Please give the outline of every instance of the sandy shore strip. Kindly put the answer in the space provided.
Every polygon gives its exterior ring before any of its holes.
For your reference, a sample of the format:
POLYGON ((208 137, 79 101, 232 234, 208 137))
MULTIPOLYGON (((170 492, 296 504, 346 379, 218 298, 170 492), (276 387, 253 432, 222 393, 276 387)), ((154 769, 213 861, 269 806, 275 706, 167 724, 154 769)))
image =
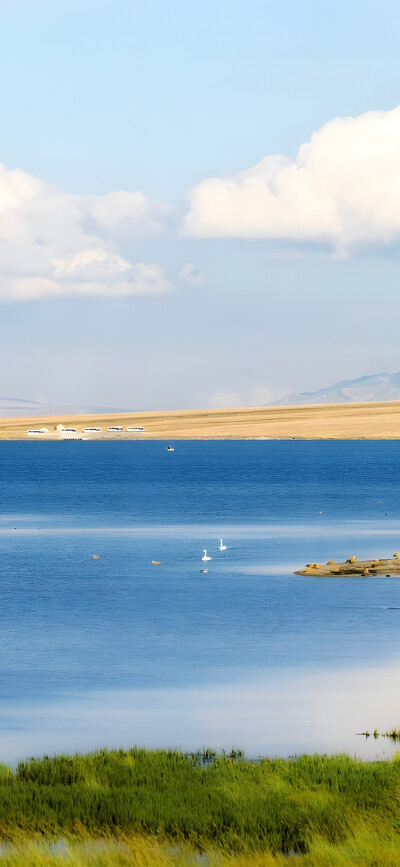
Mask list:
POLYGON ((53 438, 57 440, 68 438, 56 429, 58 425, 77 428, 77 437, 88 439, 163 439, 167 440, 188 439, 358 439, 400 439, 400 402, 382 402, 378 403, 351 403, 345 404, 239 408, 215 410, 179 410, 135 413, 14 418, 0 418, 0 439, 32 440, 53 438), (28 429, 38 429, 44 427, 49 432, 39 437, 32 437, 27 434, 28 429), (84 427, 101 427, 101 434, 83 434, 84 427), (145 433, 127 433, 127 426, 144 426, 145 433), (123 432, 109 432, 108 427, 123 426, 123 432))

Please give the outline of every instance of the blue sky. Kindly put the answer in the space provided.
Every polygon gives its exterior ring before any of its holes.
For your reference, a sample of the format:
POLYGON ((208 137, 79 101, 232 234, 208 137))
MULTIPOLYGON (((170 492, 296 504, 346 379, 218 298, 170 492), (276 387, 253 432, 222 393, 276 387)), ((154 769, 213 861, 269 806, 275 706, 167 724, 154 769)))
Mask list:
MULTIPOLYGON (((6 167, 0 192, 5 228, 0 230, 0 396, 42 399, 57 403, 139 409, 263 403, 292 391, 315 389, 344 378, 400 368, 396 331, 389 328, 399 315, 396 201, 388 201, 387 190, 397 190, 397 162, 383 150, 365 159, 359 181, 372 189, 370 200, 346 199, 344 177, 357 175, 357 149, 366 137, 390 143, 392 156, 396 151, 397 124, 387 123, 388 113, 400 104, 398 45, 400 9, 396 2, 284 2, 217 0, 201 3, 122 0, 12 0, 0 0, 0 73, 2 82, 0 160, 6 167), (285 213, 267 215, 265 201, 259 221, 237 177, 273 153, 295 161, 299 146, 335 118, 357 117, 369 112, 381 112, 348 141, 343 124, 323 145, 324 173, 316 175, 319 189, 327 181, 340 226, 313 207, 314 175, 305 193, 291 192, 285 213), (110 192, 141 190, 145 200, 107 198, 110 192), (18 168, 18 201, 8 204, 8 191, 14 188, 18 168), (380 188, 381 167, 387 167, 384 195, 380 188), (209 178, 218 178, 218 199, 209 178)), ((287 182, 274 167, 273 189, 287 182)), ((255 180, 263 196, 266 182, 258 171, 255 180)))

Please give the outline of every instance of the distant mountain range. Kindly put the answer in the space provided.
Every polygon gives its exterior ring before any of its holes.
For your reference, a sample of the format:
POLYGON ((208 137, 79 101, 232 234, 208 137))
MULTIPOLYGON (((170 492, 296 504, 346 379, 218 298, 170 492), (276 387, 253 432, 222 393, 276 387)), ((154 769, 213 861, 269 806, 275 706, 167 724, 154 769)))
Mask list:
POLYGON ((47 406, 36 401, 25 400, 12 398, 0 398, 0 416, 7 417, 12 417, 38 415, 45 415, 48 408, 47 406))
POLYGON ((311 404, 327 404, 351 402, 366 402, 393 401, 400 400, 400 372, 390 374, 384 373, 338 382, 330 387, 313 392, 305 392, 297 394, 290 394, 271 404, 277 406, 311 404))
POLYGON ((0 398, 0 417, 11 417, 15 418, 20 417, 42 416, 65 415, 74 415, 97 414, 123 412, 129 412, 135 410, 119 409, 104 407, 85 407, 53 405, 29 400, 10 398, 0 398))
MULTIPOLYGON (((400 401, 400 371, 392 374, 382 373, 339 382, 327 388, 312 392, 305 392, 288 395, 269 405, 277 406, 315 404, 326 404, 360 402, 400 401)), ((135 412, 135 409, 100 407, 85 407, 53 405, 35 401, 11 398, 0 398, 0 417, 16 417, 99 414, 123 412, 135 412)))

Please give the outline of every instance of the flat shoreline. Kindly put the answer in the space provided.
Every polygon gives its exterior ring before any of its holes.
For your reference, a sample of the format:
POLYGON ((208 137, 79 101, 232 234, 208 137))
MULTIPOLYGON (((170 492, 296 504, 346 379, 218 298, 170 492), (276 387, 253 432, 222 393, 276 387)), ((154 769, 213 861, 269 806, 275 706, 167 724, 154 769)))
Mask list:
POLYGON ((0 440, 65 440, 74 439, 109 440, 124 439, 143 440, 147 439, 172 440, 186 439, 195 440, 316 440, 373 440, 400 439, 400 401, 375 403, 360 403, 219 409, 157 411, 136 413, 72 415, 14 418, 0 418, 0 440), (77 434, 67 436, 56 429, 58 425, 77 428, 77 434), (28 437, 28 429, 47 428, 46 434, 28 437), (84 434, 84 426, 100 427, 102 432, 95 434, 84 434), (127 426, 141 426, 145 428, 144 433, 126 431, 127 426), (107 427, 122 426, 122 432, 110 432, 107 427))

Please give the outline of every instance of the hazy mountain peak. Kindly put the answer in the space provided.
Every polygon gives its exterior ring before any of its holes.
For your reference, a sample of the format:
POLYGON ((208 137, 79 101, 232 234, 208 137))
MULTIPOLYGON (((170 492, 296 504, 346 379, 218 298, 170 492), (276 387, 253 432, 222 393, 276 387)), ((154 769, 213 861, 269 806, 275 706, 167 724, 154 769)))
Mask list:
POLYGON ((0 398, 0 417, 5 417, 16 418, 20 417, 47 416, 66 414, 91 414, 111 412, 126 412, 135 410, 127 409, 104 407, 81 407, 74 405, 60 405, 43 403, 36 401, 12 398, 0 398))
POLYGON ((385 372, 372 375, 364 376, 351 380, 343 380, 327 388, 323 388, 314 392, 305 392, 286 396, 277 401, 272 405, 320 404, 328 403, 361 402, 390 401, 400 400, 400 372, 389 374, 385 372))

